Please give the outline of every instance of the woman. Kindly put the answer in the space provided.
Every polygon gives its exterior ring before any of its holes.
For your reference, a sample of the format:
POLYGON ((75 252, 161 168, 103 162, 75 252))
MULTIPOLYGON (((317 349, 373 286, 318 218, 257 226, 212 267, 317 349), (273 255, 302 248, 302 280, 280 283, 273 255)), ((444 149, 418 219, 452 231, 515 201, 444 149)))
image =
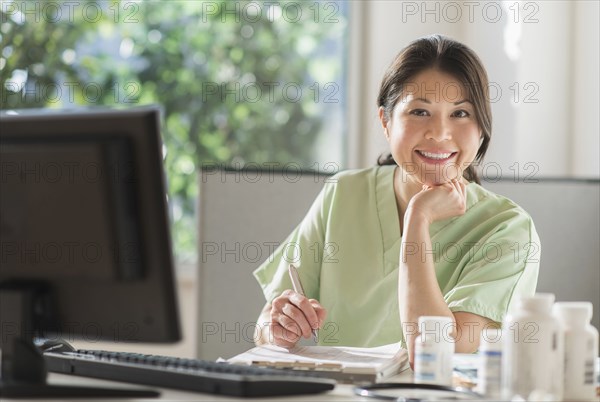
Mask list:
POLYGON ((530 216, 511 201, 481 188, 474 166, 485 156, 491 135, 491 113, 487 75, 478 57, 467 47, 446 37, 434 35, 414 41, 398 55, 384 76, 378 98, 379 116, 391 153, 375 167, 338 173, 324 188, 301 223, 270 259, 254 272, 268 300, 258 320, 257 344, 270 343, 290 348, 302 337, 310 337, 312 329, 319 329, 319 344, 370 347, 401 341, 408 349, 412 365, 419 316, 448 316, 456 324, 453 333, 458 354, 477 351, 482 329, 499 325, 510 306, 518 297, 534 294, 539 270, 539 240, 530 216), (298 267, 306 297, 294 292, 287 271, 289 262, 298 267))

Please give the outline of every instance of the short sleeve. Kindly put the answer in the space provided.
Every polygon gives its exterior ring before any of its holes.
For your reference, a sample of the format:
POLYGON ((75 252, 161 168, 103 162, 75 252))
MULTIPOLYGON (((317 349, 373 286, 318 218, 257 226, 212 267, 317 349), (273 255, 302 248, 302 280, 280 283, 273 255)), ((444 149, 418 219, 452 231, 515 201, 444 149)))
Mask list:
POLYGON ((450 310, 454 312, 470 312, 490 319, 496 322, 502 322, 506 313, 510 310, 513 303, 523 296, 530 296, 535 293, 539 269, 541 245, 532 220, 527 213, 516 207, 499 213, 493 221, 497 222, 480 241, 471 244, 457 282, 444 296, 450 310))
POLYGON ((316 198, 308 212, 301 222, 287 238, 262 265, 257 268, 253 273, 264 293, 266 299, 269 303, 287 289, 293 289, 288 272, 288 264, 294 264, 297 268, 306 296, 310 298, 318 298, 319 292, 319 282, 321 265, 318 257, 325 238, 327 217, 329 213, 332 194, 334 190, 335 180, 331 179, 331 183, 327 183, 316 198))

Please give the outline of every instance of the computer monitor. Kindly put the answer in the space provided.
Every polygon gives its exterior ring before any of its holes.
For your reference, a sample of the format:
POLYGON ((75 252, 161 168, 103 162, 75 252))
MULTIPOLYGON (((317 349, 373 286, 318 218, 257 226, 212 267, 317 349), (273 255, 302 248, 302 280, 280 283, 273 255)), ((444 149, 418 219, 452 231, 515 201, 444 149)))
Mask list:
POLYGON ((35 337, 113 341, 118 342, 174 342, 181 338, 174 280, 160 124, 160 107, 151 106, 122 110, 103 109, 3 111, 0 115, 0 312, 1 390, 13 387, 50 389, 44 385, 46 374, 42 356, 32 342, 35 337))

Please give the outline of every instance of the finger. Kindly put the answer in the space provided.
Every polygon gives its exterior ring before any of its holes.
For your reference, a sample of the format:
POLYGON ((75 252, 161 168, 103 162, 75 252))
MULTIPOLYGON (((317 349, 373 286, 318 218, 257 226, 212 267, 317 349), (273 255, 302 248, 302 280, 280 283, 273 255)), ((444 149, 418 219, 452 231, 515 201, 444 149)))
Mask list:
POLYGON ((298 323, 294 319, 290 317, 285 314, 281 314, 275 317, 275 322, 281 326, 288 331, 294 334, 298 337, 300 337, 304 334, 298 323))
MULTIPOLYGON (((282 313, 286 316, 290 318, 299 329, 299 334, 306 338, 310 337, 311 333, 313 327, 307 319, 305 313, 297 307, 291 303, 287 303, 282 309, 282 313)), ((318 320, 315 312, 315 321, 318 320)))
POLYGON ((286 304, 294 304, 290 299, 293 297, 303 297, 293 290, 289 289, 285 289, 281 294, 281 295, 276 297, 271 303, 272 311, 276 311, 280 312, 286 304))
POLYGON ((464 200, 466 196, 466 187, 463 182, 462 180, 457 179, 455 184, 458 192, 461 196, 464 200))
POLYGON ((295 293, 295 291, 290 289, 285 289, 279 297, 283 297, 288 298, 295 293))
POLYGON ((459 182, 460 188, 461 190, 465 200, 466 200, 467 196, 466 186, 463 181, 461 181, 459 182))
POLYGON ((290 297, 290 302, 300 309, 304 315, 305 319, 308 323, 309 329, 314 329, 318 328, 319 323, 317 314, 313 306, 308 298, 299 294, 295 294, 290 297))
POLYGON ((326 309, 321 305, 320 305, 318 301, 314 299, 309 300, 313 306, 318 317, 319 324, 318 328, 321 328, 322 325, 325 320, 327 313, 326 309))
MULTIPOLYGON (((283 295, 278 297, 272 300, 270 315, 272 323, 277 323, 281 325, 291 331, 298 334, 298 336, 302 336, 302 330, 299 325, 294 319, 289 312, 291 308, 296 309, 296 307, 291 304, 288 297, 283 295), (285 314, 287 310, 288 314, 285 314)), ((303 317, 303 313, 295 314, 300 316, 303 317)))
POLYGON ((460 203, 461 211, 464 213, 466 209, 466 187, 462 181, 457 181, 457 184, 456 182, 458 196, 460 197, 460 203))
POLYGON ((459 180, 452 180, 452 182, 453 186, 457 193, 462 199, 464 195, 462 189, 461 189, 459 180))
POLYGON ((278 323, 272 323, 271 332, 272 337, 269 342, 278 346, 289 348, 293 347, 298 341, 300 337, 284 328, 278 323))

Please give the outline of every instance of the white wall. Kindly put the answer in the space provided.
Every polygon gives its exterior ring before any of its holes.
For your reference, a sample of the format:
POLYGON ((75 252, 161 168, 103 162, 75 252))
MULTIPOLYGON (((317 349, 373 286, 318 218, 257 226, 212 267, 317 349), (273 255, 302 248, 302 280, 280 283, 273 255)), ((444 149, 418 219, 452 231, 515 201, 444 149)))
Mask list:
POLYGON ((600 176, 599 80, 599 13, 597 1, 490 2, 458 1, 450 2, 370 1, 355 5, 353 10, 363 29, 362 43, 351 50, 362 54, 361 74, 350 76, 361 81, 350 83, 364 90, 349 101, 361 112, 353 114, 358 133, 353 138, 351 150, 357 153, 349 159, 352 168, 373 165, 377 156, 388 149, 376 115, 376 99, 382 75, 397 53, 412 40, 424 35, 438 33, 450 36, 468 45, 478 53, 487 68, 492 88, 494 122, 492 144, 485 161, 491 169, 488 173, 493 174, 498 165, 505 176, 514 177, 517 167, 521 175, 596 177, 600 176))
POLYGON ((576 175, 587 176, 593 175, 597 176, 600 169, 600 158, 598 154, 600 147, 600 120, 599 116, 600 78, 600 61, 599 50, 600 26, 599 22, 600 8, 600 2, 596 1, 578 2, 574 14, 574 30, 575 36, 573 54, 573 60, 574 64, 572 74, 575 79, 573 84, 572 105, 570 112, 573 116, 572 123, 572 130, 574 134, 572 149, 571 172, 576 175))

